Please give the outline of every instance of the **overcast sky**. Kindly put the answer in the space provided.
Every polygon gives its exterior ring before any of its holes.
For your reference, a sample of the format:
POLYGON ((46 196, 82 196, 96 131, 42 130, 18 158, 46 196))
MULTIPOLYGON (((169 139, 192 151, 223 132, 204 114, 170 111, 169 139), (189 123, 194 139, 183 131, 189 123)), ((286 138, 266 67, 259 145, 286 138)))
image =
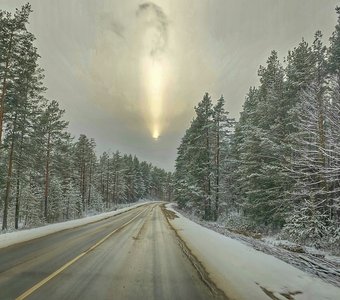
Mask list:
MULTIPOLYGON (((264 64, 272 49, 278 50, 281 59, 304 38, 311 43, 315 31, 321 29, 326 43, 336 24, 335 6, 340 2, 331 0, 155 0, 151 2, 132 0, 31 0, 33 11, 30 20, 30 30, 34 33, 41 58, 41 66, 45 69, 48 98, 58 100, 66 112, 66 119, 70 121, 69 129, 75 135, 82 133, 95 138, 99 152, 106 150, 135 154, 142 159, 172 171, 177 147, 194 114, 193 108, 207 91, 216 99, 223 94, 232 117, 238 118, 246 94, 250 86, 258 85, 257 71, 260 64, 264 64)), ((0 9, 12 10, 28 1, 14 0, 0 0, 0 9)))

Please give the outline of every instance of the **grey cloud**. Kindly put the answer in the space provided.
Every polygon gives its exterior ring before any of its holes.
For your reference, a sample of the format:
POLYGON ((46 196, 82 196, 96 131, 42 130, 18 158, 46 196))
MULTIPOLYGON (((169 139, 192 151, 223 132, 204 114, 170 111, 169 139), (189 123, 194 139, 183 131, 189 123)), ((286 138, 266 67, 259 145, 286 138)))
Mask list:
POLYGON ((158 35, 154 35, 152 46, 150 50, 150 56, 156 56, 161 53, 165 51, 168 41, 168 27, 169 23, 166 15, 161 7, 152 2, 146 2, 139 5, 136 14, 137 18, 141 19, 146 27, 151 27, 157 30, 158 35))
POLYGON ((125 39, 124 32, 125 29, 123 25, 118 22, 114 20, 112 20, 110 25, 110 29, 118 36, 124 39, 125 39))
POLYGON ((97 19, 98 23, 102 30, 108 30, 115 34, 116 36, 120 38, 125 39, 125 33, 126 27, 122 24, 121 20, 117 19, 117 17, 111 13, 106 12, 102 12, 98 17, 97 19))
MULTIPOLYGON (((257 70, 260 64, 264 64, 272 49, 278 50, 281 58, 301 41, 303 35, 310 44, 316 29, 322 30, 325 43, 333 30, 337 20, 334 9, 340 0, 287 0, 283 1, 263 0, 124 0, 29 0, 33 9, 29 27, 36 36, 36 45, 41 56, 40 64, 46 71, 45 83, 48 88, 46 96, 51 99, 57 99, 66 111, 66 117, 70 122, 70 129, 73 134, 83 133, 95 138, 100 151, 111 149, 136 154, 141 158, 171 170, 176 156, 176 149, 185 130, 189 125, 194 113, 193 108, 207 90, 215 100, 223 93, 231 116, 237 118, 249 86, 258 85, 257 70), (147 56, 164 64, 165 68, 163 80, 166 84, 164 95, 164 127, 161 133, 162 137, 157 142, 152 139, 143 114, 147 107, 143 98, 143 85, 147 79, 141 69, 141 58, 147 56), (144 40, 149 33, 150 40, 144 40)), ((13 11, 28 0, 0 0, 1 9, 13 11)))

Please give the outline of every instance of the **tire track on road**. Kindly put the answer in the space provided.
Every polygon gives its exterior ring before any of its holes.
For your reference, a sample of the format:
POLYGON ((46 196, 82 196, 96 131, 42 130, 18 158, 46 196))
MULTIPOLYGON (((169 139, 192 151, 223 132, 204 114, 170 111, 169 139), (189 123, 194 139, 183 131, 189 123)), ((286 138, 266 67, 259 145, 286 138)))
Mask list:
POLYGON ((76 262, 90 252, 102 244, 108 239, 116 233, 120 231, 124 228, 130 224, 142 214, 151 208, 147 207, 147 208, 136 215, 131 219, 119 227, 115 229, 100 240, 89 248, 71 260, 66 263, 47 277, 42 280, 29 289, 25 292, 16 298, 16 300, 21 300, 25 299, 32 294, 41 287, 68 268, 70 266, 76 262))

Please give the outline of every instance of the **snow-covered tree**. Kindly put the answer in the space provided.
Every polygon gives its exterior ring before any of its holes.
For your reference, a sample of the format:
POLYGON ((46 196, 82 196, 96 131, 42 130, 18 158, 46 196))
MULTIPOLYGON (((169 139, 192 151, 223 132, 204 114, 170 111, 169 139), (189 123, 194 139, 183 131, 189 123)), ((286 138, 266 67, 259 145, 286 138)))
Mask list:
POLYGON ((176 169, 174 183, 175 188, 174 195, 178 203, 183 207, 190 207, 197 211, 204 219, 208 220, 217 219, 219 211, 221 196, 224 193, 221 188, 221 183, 220 176, 225 154, 225 147, 232 122, 228 117, 228 113, 224 109, 224 100, 222 96, 214 107, 212 101, 209 95, 205 94, 202 100, 195 108, 196 116, 193 120, 190 127, 186 132, 178 149, 178 156, 176 160, 176 169))

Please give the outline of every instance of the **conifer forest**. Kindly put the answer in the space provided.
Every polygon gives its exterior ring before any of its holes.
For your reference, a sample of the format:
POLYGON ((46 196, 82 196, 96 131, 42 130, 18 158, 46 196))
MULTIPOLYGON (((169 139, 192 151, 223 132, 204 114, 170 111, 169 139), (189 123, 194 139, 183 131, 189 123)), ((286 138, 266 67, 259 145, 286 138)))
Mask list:
POLYGON ((2 230, 23 227, 29 227, 78 218, 87 214, 113 209, 123 203, 130 203, 146 197, 166 199, 170 197, 170 180, 171 174, 144 161, 140 161, 136 156, 114 152, 108 152, 98 155, 95 140, 85 135, 74 137, 68 132, 68 122, 64 117, 65 112, 56 100, 46 99, 45 94, 47 87, 44 86, 44 71, 39 65, 39 51, 35 46, 35 36, 27 28, 32 7, 28 3, 13 13, 1 10, 0 15, 0 171, 0 206, 2 225, 2 230))
POLYGON ((208 221, 216 221, 220 219, 232 228, 247 229, 260 232, 279 231, 284 238, 307 245, 338 249, 340 244, 340 45, 340 7, 336 7, 338 21, 327 45, 321 31, 316 31, 312 43, 308 44, 304 39, 286 54, 282 63, 279 59, 277 51, 273 50, 268 58, 266 65, 260 66, 258 72, 260 86, 250 87, 244 102, 243 109, 237 122, 229 116, 224 104, 223 95, 215 104, 207 93, 195 108, 195 115, 179 146, 174 177, 174 198, 182 208, 190 211, 208 221))

